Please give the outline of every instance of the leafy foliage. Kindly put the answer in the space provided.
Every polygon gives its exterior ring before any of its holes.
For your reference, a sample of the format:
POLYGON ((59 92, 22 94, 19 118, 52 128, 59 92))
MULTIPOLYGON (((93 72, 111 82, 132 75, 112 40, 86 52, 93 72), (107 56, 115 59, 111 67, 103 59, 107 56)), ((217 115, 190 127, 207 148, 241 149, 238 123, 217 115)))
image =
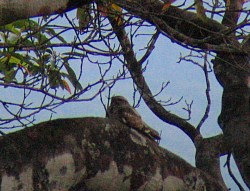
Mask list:
POLYGON ((62 60, 67 60, 67 55, 63 59, 59 56, 56 53, 51 46, 53 41, 55 39, 62 43, 67 43, 63 36, 59 34, 52 28, 46 25, 41 26, 39 23, 33 20, 20 20, 2 27, 0 28, 1 32, 1 36, 5 46, 0 52, 0 72, 2 75, 2 80, 6 83, 18 83, 24 84, 26 80, 30 77, 38 77, 36 78, 42 77, 45 82, 47 78, 49 83, 41 84, 45 87, 48 86, 53 89, 61 88, 71 92, 69 85, 67 81, 72 82, 71 85, 78 91, 82 89, 81 85, 77 82, 76 75, 73 69, 67 63, 66 70, 63 71, 63 65, 59 67, 59 62, 62 60), (20 79, 20 72, 22 76, 20 79))
MULTIPOLYGON (((118 6, 108 1, 103 1, 103 5, 91 4, 78 8, 76 12, 69 13, 70 17, 66 12, 63 16, 64 18, 64 23, 60 23, 59 15, 34 19, 20 20, 4 26, 0 26, 0 84, 4 89, 8 88, 23 89, 23 101, 16 100, 0 100, 4 109, 7 113, 7 117, 0 118, 0 125, 3 130, 5 125, 17 122, 22 126, 32 123, 35 119, 33 118, 35 114, 45 109, 53 112, 54 108, 59 106, 65 102, 78 100, 87 101, 93 99, 105 90, 113 86, 120 77, 122 79, 127 78, 124 71, 120 71, 115 75, 109 72, 112 62, 122 63, 120 47, 115 45, 117 42, 114 34, 104 12, 99 12, 100 6, 110 16, 122 24, 121 20, 122 9, 118 6), (82 68, 85 67, 96 67, 95 71, 87 74, 82 68), (93 75, 95 72, 97 77, 87 81, 86 75, 93 75), (33 101, 38 95, 39 101, 33 101), (84 94, 86 96, 79 99, 84 94), (99 60, 102 55, 102 61, 99 60), (28 120, 30 118, 34 119, 28 120)), ((10 125, 5 128, 13 128, 10 125)))

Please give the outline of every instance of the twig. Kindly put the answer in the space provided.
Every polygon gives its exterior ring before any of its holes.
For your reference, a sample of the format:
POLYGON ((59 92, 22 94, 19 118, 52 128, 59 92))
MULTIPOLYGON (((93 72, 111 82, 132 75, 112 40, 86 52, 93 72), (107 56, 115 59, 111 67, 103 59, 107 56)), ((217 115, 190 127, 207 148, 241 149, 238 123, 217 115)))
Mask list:
POLYGON ((204 122, 205 122, 209 115, 211 105, 210 90, 210 83, 208 74, 207 65, 207 53, 205 53, 204 60, 204 64, 203 69, 205 77, 206 85, 206 94, 207 104, 205 112, 202 118, 197 126, 197 131, 200 131, 200 129, 204 122))
POLYGON ((230 162, 231 157, 231 153, 230 152, 227 156, 227 160, 224 166, 227 166, 228 171, 230 176, 236 184, 238 187, 240 191, 244 191, 244 189, 234 175, 231 169, 230 162))

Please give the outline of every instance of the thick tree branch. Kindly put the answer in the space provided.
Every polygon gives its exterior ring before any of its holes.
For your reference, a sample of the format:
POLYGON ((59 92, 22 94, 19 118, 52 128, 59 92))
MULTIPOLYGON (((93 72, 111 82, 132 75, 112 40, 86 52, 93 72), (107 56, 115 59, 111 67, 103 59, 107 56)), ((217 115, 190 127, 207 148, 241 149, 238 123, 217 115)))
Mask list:
MULTIPOLYGON (((218 121, 228 143, 230 143, 231 150, 237 165, 246 184, 250 189, 250 159, 250 130, 249 132, 250 124, 250 78, 250 64, 249 60, 250 54, 244 56, 240 56, 236 54, 227 54, 218 52, 218 53, 214 62, 214 69, 216 77, 224 89, 222 99, 222 110, 220 115, 218 121)), ((232 6, 229 6, 227 12, 224 16, 223 21, 225 25, 231 26, 235 26, 237 22, 239 16, 239 12, 232 12, 236 9, 241 9, 243 1, 239 0, 231 0, 232 6), (232 7, 236 4, 234 3, 238 3, 237 7, 232 7)), ((229 44, 237 42, 239 44, 239 43, 234 35, 230 35, 230 40, 226 42, 229 44)), ((242 47, 245 49, 248 43, 247 39, 243 42, 242 47)))
POLYGON ((207 50, 222 52, 232 52, 237 53, 244 54, 244 50, 237 44, 232 44, 228 46, 224 41, 229 38, 229 34, 233 32, 223 25, 211 19, 207 18, 208 22, 204 22, 194 13, 171 6, 169 8, 165 13, 159 13, 159 10, 161 10, 163 5, 160 1, 156 1, 151 4, 140 1, 132 2, 134 1, 124 3, 124 2, 120 0, 115 0, 118 4, 129 11, 129 12, 139 16, 143 19, 157 26, 160 31, 167 36, 172 40, 182 45, 191 46, 195 48, 199 48, 207 50), (141 3, 143 3, 143 8, 141 8, 141 3))
POLYGON ((62 0, 58 1, 50 0, 31 0, 33 1, 27 0, 15 0, 17 1, 9 0, 0 0, 0 26, 2 26, 21 19, 25 19, 38 16, 46 16, 52 14, 60 14, 69 11, 90 1, 86 0, 80 0, 82 1, 74 0, 62 0))
POLYGON ((237 165, 246 184, 250 188, 250 145, 250 130, 249 132, 250 124, 250 88, 250 79, 250 69, 249 56, 241 56, 233 54, 228 54, 218 53, 216 58, 214 61, 214 66, 215 74, 218 80, 224 89, 222 99, 222 108, 221 113, 218 119, 219 124, 225 136, 228 143, 230 143, 231 150, 237 165))
POLYGON ((150 191, 165 190, 198 190, 221 191, 226 190, 215 179, 201 171, 191 166, 186 162, 172 153, 160 147, 153 141, 138 132, 123 125, 117 121, 100 118, 79 118, 77 119, 61 119, 45 122, 5 136, 0 138, 0 169, 1 191, 11 190, 52 190, 56 191, 63 190, 71 190, 78 191, 83 190, 110 191, 125 190, 123 191, 136 190, 146 190, 150 191))
POLYGON ((220 157, 230 152, 230 148, 226 141, 224 136, 222 135, 218 135, 210 138, 206 138, 198 140, 197 139, 196 146, 196 167, 200 169, 214 177, 223 184, 224 184, 224 182, 221 174, 220 165, 220 157))

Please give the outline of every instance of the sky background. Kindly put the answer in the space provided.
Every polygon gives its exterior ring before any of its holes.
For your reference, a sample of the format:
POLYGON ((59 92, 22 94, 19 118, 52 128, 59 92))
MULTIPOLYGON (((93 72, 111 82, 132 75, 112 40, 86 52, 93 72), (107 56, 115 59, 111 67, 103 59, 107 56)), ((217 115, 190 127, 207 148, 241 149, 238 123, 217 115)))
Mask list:
MULTIPOLYGON (((181 108, 185 107, 185 100, 189 103, 193 101, 191 118, 190 123, 196 126, 203 116, 207 103, 205 94, 206 86, 204 75, 200 67, 188 62, 184 62, 178 63, 180 56, 188 55, 190 51, 183 48, 178 45, 173 43, 164 36, 160 36, 151 55, 148 60, 148 65, 144 75, 153 93, 157 93, 160 89, 163 82, 170 82, 167 88, 156 98, 160 100, 167 100, 171 98, 173 102, 183 97, 180 103, 176 105, 167 107, 167 110, 187 118, 186 112, 181 108)), ((195 164, 195 149, 189 138, 181 131, 177 128, 164 123, 153 114, 142 101, 137 109, 146 123, 161 133, 162 138, 160 144, 164 148, 175 153, 193 165, 195 164)), ((105 111, 98 97, 90 102, 66 103, 55 110, 54 119, 59 118, 64 118, 85 117, 89 116, 96 117, 105 117, 105 111)), ((221 101, 222 89, 216 80, 212 71, 208 76, 211 84, 211 109, 208 118, 201 128, 202 136, 209 137, 222 133, 217 123, 217 119, 221 108, 221 101)), ((133 104, 133 88, 131 80, 119 81, 112 90, 112 95, 121 95, 127 98, 133 104)), ((98 78, 98 69, 96 65, 87 63, 83 65, 83 78, 81 84, 98 78)), ((0 99, 5 100, 15 100, 22 99, 22 93, 17 90, 12 90, 8 88, 0 87, 1 94, 0 99)), ((137 53, 137 57, 140 57, 140 49, 145 47, 146 40, 146 36, 138 36, 135 43, 135 48, 137 53)), ((237 191, 238 189, 229 176, 226 176, 226 169, 222 167, 223 175, 227 184, 233 191, 237 191)), ((50 113, 46 112, 40 112, 36 117, 36 122, 46 121, 50 119, 50 113)), ((234 164, 233 171, 239 178, 239 174, 234 164)), ((223 166, 225 162, 225 157, 222 157, 221 164, 223 166)), ((69 16, 74 17, 76 12, 70 12, 69 16)), ((33 96, 34 101, 39 101, 39 97, 33 96)), ((202 59, 196 59, 200 64, 204 63, 202 59)), ((73 37, 69 35, 65 37, 69 39, 73 37)), ((75 63, 77 69, 79 63, 75 63)), ((5 113, 1 111, 1 117, 5 113)), ((213 58, 209 56, 209 61, 213 58)), ((118 69, 114 67, 114 72, 118 69)), ((106 92, 102 96, 107 96, 106 92)), ((107 99, 103 100, 107 103, 107 99)), ((64 23, 64 20, 59 21, 64 23)), ((101 60, 103 58, 97 58, 101 60)))

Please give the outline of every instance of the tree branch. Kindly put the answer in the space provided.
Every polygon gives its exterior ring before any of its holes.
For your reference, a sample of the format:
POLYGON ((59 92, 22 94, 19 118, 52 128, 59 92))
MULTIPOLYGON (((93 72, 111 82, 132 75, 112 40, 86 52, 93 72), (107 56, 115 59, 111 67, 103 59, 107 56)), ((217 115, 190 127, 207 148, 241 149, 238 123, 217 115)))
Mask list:
POLYGON ((50 0, 45 1, 37 0, 31 0, 33 1, 27 0, 14 1, 10 0, 0 0, 0 26, 2 26, 8 24, 17 20, 40 16, 45 16, 53 14, 60 14, 64 12, 69 11, 84 4, 91 1, 85 0, 80 1, 72 0, 62 0, 58 1, 50 0))
POLYGON ((151 191, 164 190, 192 190, 227 191, 214 178, 195 168, 190 165, 182 159, 170 152, 158 146, 158 144, 138 132, 123 125, 118 121, 99 118, 78 118, 74 119, 60 119, 41 123, 32 127, 0 137, 0 168, 1 190, 18 190, 21 188, 24 190, 60 190, 71 190, 78 191, 82 190, 113 191, 122 190, 126 191, 133 190, 147 190, 151 191))
POLYGON ((200 139, 196 141, 196 154, 195 159, 196 163, 196 167, 200 169, 214 177, 226 188, 226 186, 223 180, 223 178, 221 174, 220 165, 220 157, 229 153, 230 152, 230 148, 223 134, 208 138, 200 139))

